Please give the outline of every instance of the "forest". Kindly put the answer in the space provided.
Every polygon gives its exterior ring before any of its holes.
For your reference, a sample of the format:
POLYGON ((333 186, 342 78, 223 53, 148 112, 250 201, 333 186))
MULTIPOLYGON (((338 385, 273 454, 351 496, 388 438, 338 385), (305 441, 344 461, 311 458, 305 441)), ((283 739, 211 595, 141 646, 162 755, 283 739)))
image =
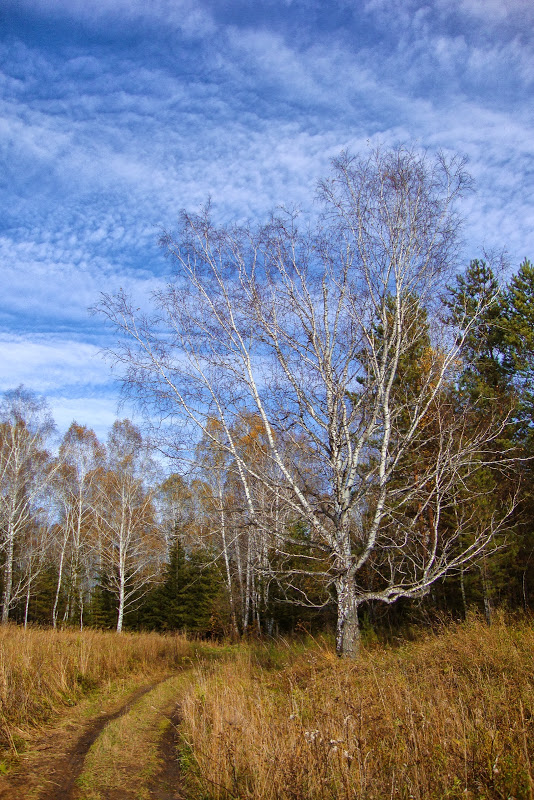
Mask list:
POLYGON ((155 298, 159 319, 137 318, 125 295, 104 296, 98 309, 125 339, 110 355, 121 365, 124 387, 150 416, 173 421, 161 436, 126 419, 117 420, 103 443, 92 430, 74 421, 59 443, 46 399, 21 386, 4 393, 0 407, 0 502, 2 623, 186 632, 213 637, 335 630, 339 655, 357 653, 359 634, 442 617, 465 618, 470 609, 481 609, 489 623, 496 608, 531 610, 534 575, 533 472, 534 267, 527 258, 513 271, 485 255, 457 269, 458 220, 452 205, 469 184, 462 165, 399 149, 361 159, 343 155, 318 190, 325 212, 313 233, 300 231, 290 212, 259 228, 215 228, 208 212, 182 215, 179 234, 161 240, 176 266, 175 280, 155 298))

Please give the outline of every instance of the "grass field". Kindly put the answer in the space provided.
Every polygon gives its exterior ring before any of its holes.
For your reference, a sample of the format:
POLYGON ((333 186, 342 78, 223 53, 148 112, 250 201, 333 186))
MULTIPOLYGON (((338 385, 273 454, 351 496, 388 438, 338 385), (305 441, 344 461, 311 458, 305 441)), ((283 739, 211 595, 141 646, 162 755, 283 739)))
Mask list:
POLYGON ((0 751, 15 753, 25 749, 29 741, 37 735, 46 723, 77 703, 87 694, 102 691, 111 684, 133 678, 138 681, 174 670, 194 653, 192 645, 183 636, 163 636, 156 634, 117 634, 87 630, 82 633, 74 631, 55 631, 48 629, 23 629, 12 625, 0 627, 0 751))
POLYGON ((357 661, 337 660, 329 640, 241 644, 230 647, 202 646, 176 636, 59 632, 8 627, 0 631, 0 730, 5 756, 30 749, 41 731, 85 703, 96 719, 101 698, 113 695, 123 682, 129 692, 146 681, 155 687, 125 714, 106 725, 86 756, 79 784, 87 797, 106 797, 106 790, 121 786, 124 798, 152 797, 143 783, 158 770, 158 738, 163 735, 166 715, 176 702, 180 704, 179 753, 182 783, 187 800, 355 800, 466 798, 472 800, 534 800, 534 628, 529 621, 499 622, 489 628, 477 618, 463 624, 451 625, 397 646, 372 644, 357 661))
POLYGON ((398 647, 372 647, 353 663, 336 659, 330 646, 311 643, 305 646, 257 647, 239 651, 234 659, 214 667, 199 667, 182 700, 182 763, 188 774, 189 798, 248 798, 256 800, 354 800, 474 798, 533 799, 534 725, 534 628, 528 623, 487 625, 474 619, 398 647))

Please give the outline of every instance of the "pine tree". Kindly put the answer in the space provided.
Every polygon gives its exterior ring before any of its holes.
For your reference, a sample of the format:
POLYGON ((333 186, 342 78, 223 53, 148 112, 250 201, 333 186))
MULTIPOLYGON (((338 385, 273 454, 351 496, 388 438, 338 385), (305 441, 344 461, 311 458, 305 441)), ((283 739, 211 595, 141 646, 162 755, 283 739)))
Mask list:
POLYGON ((514 434, 515 442, 523 457, 518 466, 519 505, 517 517, 517 539, 518 549, 513 576, 514 600, 526 609, 532 606, 531 587, 534 583, 534 493, 531 488, 534 481, 534 429, 534 266, 528 259, 524 259, 517 273, 512 277, 503 298, 506 358, 517 400, 514 416, 514 434))
POLYGON ((218 633, 227 622, 228 612, 224 598, 222 577, 213 559, 213 554, 202 547, 193 551, 189 556, 186 563, 187 584, 182 588, 182 610, 185 630, 203 635, 214 633, 218 633))
POLYGON ((43 570, 36 580, 34 589, 29 608, 28 622, 37 623, 44 625, 50 624, 54 602, 57 583, 57 565, 50 560, 47 565, 43 570))
POLYGON ((534 388, 533 384, 534 370, 534 265, 526 258, 520 266, 518 273, 512 278, 503 299, 504 321, 504 340, 508 367, 519 399, 517 414, 519 426, 518 434, 523 437, 531 438, 534 415, 534 388))
POLYGON ((164 583, 159 588, 159 596, 163 602, 163 628, 167 630, 182 630, 186 625, 184 607, 189 579, 184 549, 179 536, 175 536, 169 552, 169 559, 165 569, 164 583))
POLYGON ((168 560, 164 569, 161 583, 146 596, 137 616, 137 622, 140 627, 164 631, 183 631, 203 635, 221 632, 227 626, 229 611, 226 603, 222 577, 213 559, 213 554, 202 547, 187 553, 182 543, 180 536, 176 536, 170 548, 168 560))
MULTIPOLYGON (((487 466, 480 469, 473 484, 467 484, 463 509, 456 507, 447 521, 449 525, 455 526, 455 515, 469 509, 474 530, 505 507, 514 488, 508 479, 504 480, 499 463, 514 449, 514 428, 512 424, 516 401, 511 379, 510 359, 507 354, 506 336, 505 297, 490 266, 483 260, 472 260, 463 275, 458 276, 454 287, 450 287, 445 303, 449 311, 449 320, 466 336, 461 373, 456 389, 457 410, 464 412, 467 425, 483 425, 488 418, 500 419, 503 426, 502 435, 492 444, 493 453, 483 455, 487 466)), ((470 575, 461 574, 461 592, 464 603, 481 602, 488 622, 491 621, 491 607, 509 584, 517 543, 516 537, 512 536, 507 548, 485 556, 470 575)))
POLYGON ((458 276, 454 287, 449 287, 449 296, 444 302, 449 311, 449 319, 462 333, 467 332, 463 352, 464 367, 459 386, 460 392, 481 408, 488 408, 496 398, 506 393, 508 386, 508 368, 504 357, 505 347, 505 327, 503 323, 503 303, 501 290, 490 266, 483 260, 472 260, 464 275, 458 276))

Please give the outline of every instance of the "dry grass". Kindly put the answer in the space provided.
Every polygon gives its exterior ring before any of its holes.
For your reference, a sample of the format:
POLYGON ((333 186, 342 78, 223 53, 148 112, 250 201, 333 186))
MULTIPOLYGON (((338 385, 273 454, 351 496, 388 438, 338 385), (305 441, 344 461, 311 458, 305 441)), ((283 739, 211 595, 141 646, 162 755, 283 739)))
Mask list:
POLYGON ((489 629, 481 621, 473 620, 396 649, 375 647, 353 663, 337 660, 328 648, 312 647, 305 650, 242 650, 234 661, 199 669, 183 700, 184 730, 183 763, 188 772, 191 798, 253 798, 257 800, 338 800, 402 798, 420 800, 449 798, 534 800, 534 630, 529 624, 499 624, 489 629))
POLYGON ((26 630, 13 626, 0 627, 0 750, 15 752, 51 718, 77 703, 84 695, 124 678, 150 676, 167 672, 192 654, 192 646, 184 637, 153 634, 117 634, 88 630, 83 632, 30 629, 26 630))
POLYGON ((165 715, 173 709, 187 679, 186 673, 174 676, 159 684, 136 703, 128 713, 108 724, 86 757, 83 772, 77 782, 80 788, 77 794, 85 800, 100 800, 114 794, 123 798, 133 797, 145 800, 151 796, 146 786, 158 768, 158 743, 170 721, 165 715))

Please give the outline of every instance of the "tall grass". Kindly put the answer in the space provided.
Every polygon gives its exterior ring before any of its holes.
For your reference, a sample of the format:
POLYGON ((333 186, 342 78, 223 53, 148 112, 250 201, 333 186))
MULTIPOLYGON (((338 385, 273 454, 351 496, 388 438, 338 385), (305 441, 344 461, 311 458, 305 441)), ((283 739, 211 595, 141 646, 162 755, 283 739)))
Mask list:
POLYGON ((146 676, 167 671, 192 653, 192 646, 182 636, 163 636, 156 634, 118 634, 87 630, 83 632, 36 629, 25 630, 14 626, 0 627, 0 748, 13 750, 52 716, 57 714, 92 690, 133 675, 146 676))
POLYGON ((488 629, 481 621, 473 620, 398 648, 374 648, 355 662, 339 661, 328 648, 241 651, 233 662, 220 663, 217 668, 199 667, 183 701, 183 764, 189 776, 190 798, 248 798, 256 800, 362 800, 464 798, 470 799, 509 798, 534 800, 534 631, 529 624, 498 624, 488 629))

